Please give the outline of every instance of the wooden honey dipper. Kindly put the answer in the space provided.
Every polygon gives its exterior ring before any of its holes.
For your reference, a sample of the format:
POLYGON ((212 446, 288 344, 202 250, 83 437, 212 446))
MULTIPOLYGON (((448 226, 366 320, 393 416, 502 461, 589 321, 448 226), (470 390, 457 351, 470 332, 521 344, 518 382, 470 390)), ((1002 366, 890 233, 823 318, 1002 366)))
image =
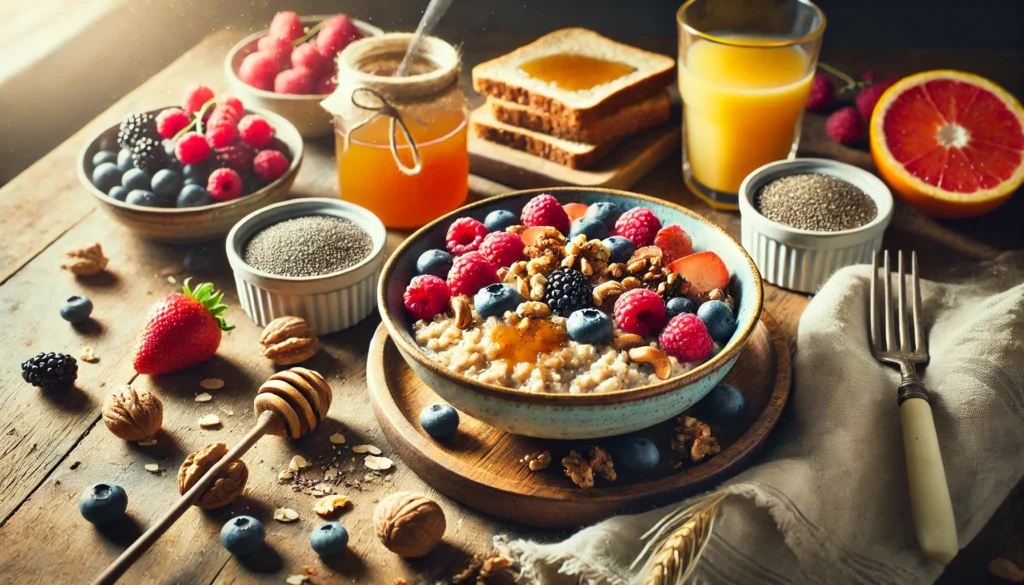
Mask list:
POLYGON ((229 465, 239 459, 264 435, 270 434, 297 439, 316 428, 326 415, 333 399, 331 388, 322 375, 309 369, 296 367, 273 374, 260 388, 253 403, 257 419, 256 424, 239 443, 214 465, 151 527, 130 546, 93 581, 93 585, 107 585, 115 583, 123 574, 190 506, 201 495, 206 491, 229 465))

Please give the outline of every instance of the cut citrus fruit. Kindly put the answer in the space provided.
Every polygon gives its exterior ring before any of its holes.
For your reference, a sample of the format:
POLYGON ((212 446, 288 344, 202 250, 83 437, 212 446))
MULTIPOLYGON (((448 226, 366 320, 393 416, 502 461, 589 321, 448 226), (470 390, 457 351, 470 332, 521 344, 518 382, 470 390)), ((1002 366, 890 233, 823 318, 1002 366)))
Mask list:
POLYGON ((1001 87, 982 77, 958 71, 938 70, 911 75, 897 82, 881 96, 870 121, 870 146, 875 163, 882 177, 910 204, 938 217, 970 217, 989 212, 1005 202, 1024 182, 1024 110, 1016 99, 1001 87))

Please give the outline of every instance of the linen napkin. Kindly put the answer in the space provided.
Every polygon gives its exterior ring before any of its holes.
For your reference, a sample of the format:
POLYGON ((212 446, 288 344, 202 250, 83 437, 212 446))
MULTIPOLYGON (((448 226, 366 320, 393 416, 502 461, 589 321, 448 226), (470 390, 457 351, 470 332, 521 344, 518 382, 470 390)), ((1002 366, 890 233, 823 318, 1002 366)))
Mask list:
MULTIPOLYGON (((873 359, 867 344, 867 294, 871 268, 857 265, 836 273, 809 304, 799 323, 793 392, 774 439, 757 464, 725 482, 718 490, 735 495, 725 498, 693 582, 715 584, 760 583, 897 584, 932 583, 944 568, 925 559, 918 548, 911 514, 896 392, 899 375, 873 359)), ((962 549, 980 530, 1024 474, 1024 283, 1024 269, 988 266, 984 282, 969 278, 959 285, 922 281, 923 305, 931 358, 929 366, 919 370, 930 395, 962 549)), ((630 565, 643 547, 640 536, 679 505, 636 515, 615 517, 583 530, 563 542, 551 544, 498 538, 495 543, 521 562, 527 582, 546 584, 624 584, 638 582, 641 576, 630 565)))

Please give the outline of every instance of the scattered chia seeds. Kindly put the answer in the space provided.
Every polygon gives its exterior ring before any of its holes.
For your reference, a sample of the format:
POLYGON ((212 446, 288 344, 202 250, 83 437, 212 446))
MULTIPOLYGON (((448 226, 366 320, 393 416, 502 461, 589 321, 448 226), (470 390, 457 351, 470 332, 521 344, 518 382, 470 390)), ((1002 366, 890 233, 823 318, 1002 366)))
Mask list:
POLYGON ((870 222, 877 216, 877 208, 873 200, 861 190, 852 184, 834 177, 818 174, 799 174, 777 179, 763 186, 755 196, 754 207, 768 219, 796 228, 822 232, 832 232, 858 228, 870 222))
POLYGON ((246 263, 256 269, 275 275, 293 277, 319 276, 337 272, 355 265, 367 257, 373 249, 373 242, 368 233, 356 224, 346 219, 322 215, 309 215, 286 220, 266 227, 250 238, 245 247, 243 257, 246 263))

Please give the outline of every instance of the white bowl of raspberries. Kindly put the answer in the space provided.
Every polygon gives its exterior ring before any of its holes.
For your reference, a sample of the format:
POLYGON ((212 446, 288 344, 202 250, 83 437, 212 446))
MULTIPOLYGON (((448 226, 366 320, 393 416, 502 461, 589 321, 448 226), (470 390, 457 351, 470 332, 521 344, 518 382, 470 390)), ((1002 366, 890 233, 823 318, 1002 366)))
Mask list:
POLYGON ((295 12, 277 12, 269 28, 246 37, 230 50, 225 60, 225 71, 233 91, 249 104, 274 112, 289 120, 304 137, 326 136, 334 131, 331 117, 319 103, 335 90, 337 69, 336 55, 356 39, 384 34, 381 29, 343 14, 299 17, 295 12))
POLYGON ((81 151, 78 163, 79 178, 105 211, 137 233, 151 239, 168 242, 199 242, 226 234, 235 222, 256 209, 284 200, 299 170, 303 155, 303 140, 294 125, 272 112, 248 107, 238 98, 225 94, 218 96, 206 86, 194 84, 186 88, 180 105, 130 114, 92 139, 81 151))

